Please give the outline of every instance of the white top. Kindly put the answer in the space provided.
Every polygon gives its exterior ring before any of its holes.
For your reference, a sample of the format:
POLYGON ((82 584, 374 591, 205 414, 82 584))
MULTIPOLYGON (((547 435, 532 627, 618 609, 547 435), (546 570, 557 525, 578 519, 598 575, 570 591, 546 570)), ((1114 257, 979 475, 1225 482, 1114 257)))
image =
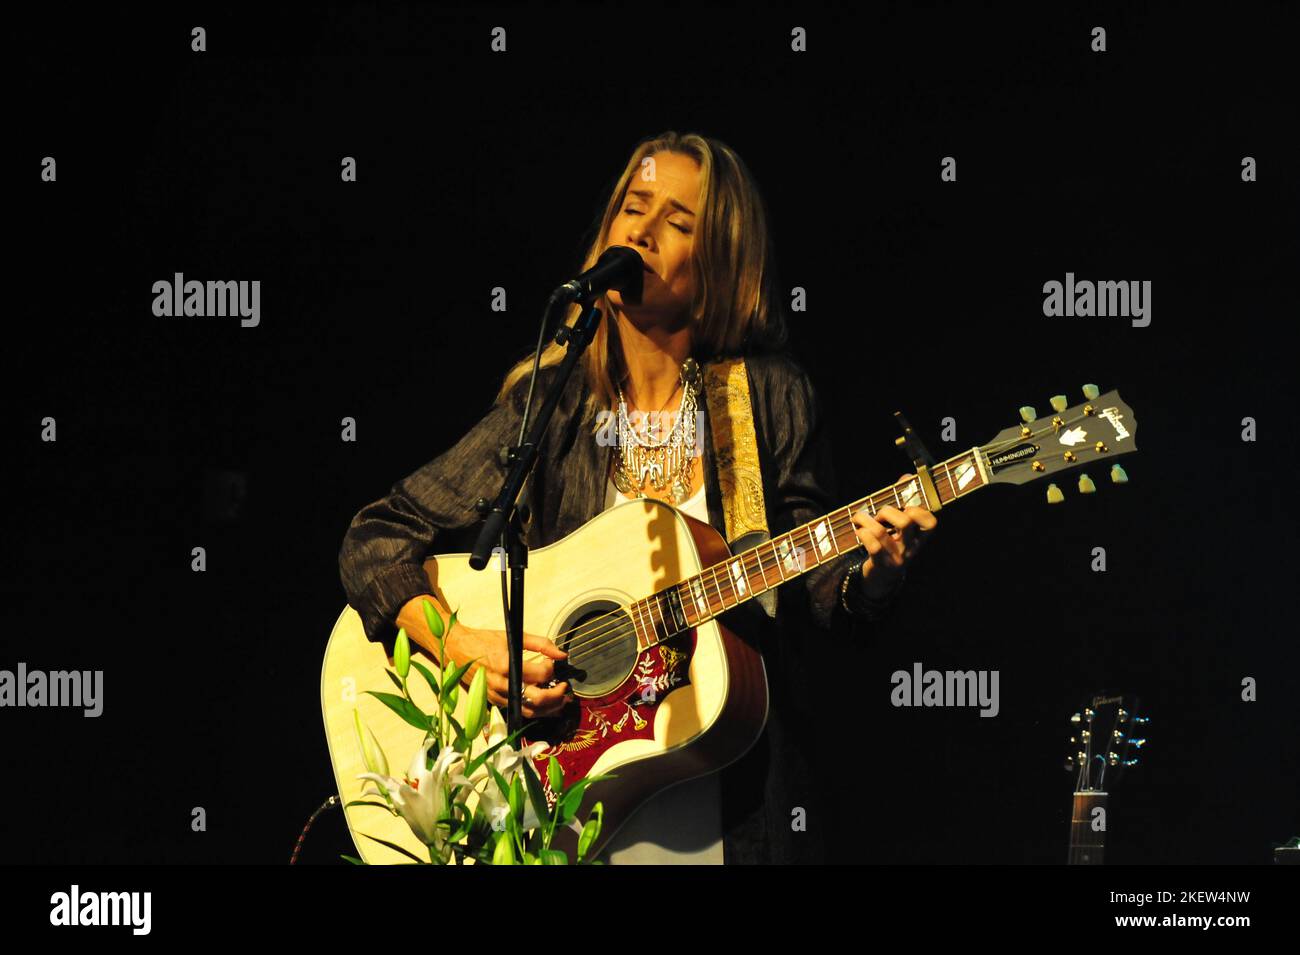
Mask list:
MULTIPOLYGON (((714 772, 673 786, 649 800, 631 816, 611 841, 605 852, 609 864, 724 864, 719 773, 714 772)), ((680 511, 708 523, 705 489, 702 483, 700 490, 675 507, 680 511)), ((639 499, 622 496, 610 479, 607 483, 605 508, 639 499)))
MULTIPOLYGON (((702 482, 700 489, 686 500, 674 506, 679 510, 706 523, 709 522, 705 492, 705 486, 702 482)), ((607 481, 604 509, 608 509, 616 504, 640 499, 636 497, 627 497, 621 494, 611 479, 607 481)))

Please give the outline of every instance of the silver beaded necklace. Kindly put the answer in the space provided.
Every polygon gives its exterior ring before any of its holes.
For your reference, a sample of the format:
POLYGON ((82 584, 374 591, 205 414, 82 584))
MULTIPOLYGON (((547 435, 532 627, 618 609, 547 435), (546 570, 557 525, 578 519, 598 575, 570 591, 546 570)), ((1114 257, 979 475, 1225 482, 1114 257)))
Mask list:
POLYGON ((631 427, 622 390, 618 386, 618 434, 619 454, 616 460, 614 484, 624 494, 639 493, 648 478, 656 491, 662 491, 671 481, 672 487, 669 502, 675 505, 689 496, 692 462, 696 440, 697 399, 702 383, 698 364, 689 356, 681 366, 680 377, 683 393, 672 429, 662 437, 658 437, 659 425, 657 418, 648 425, 645 437, 631 427))

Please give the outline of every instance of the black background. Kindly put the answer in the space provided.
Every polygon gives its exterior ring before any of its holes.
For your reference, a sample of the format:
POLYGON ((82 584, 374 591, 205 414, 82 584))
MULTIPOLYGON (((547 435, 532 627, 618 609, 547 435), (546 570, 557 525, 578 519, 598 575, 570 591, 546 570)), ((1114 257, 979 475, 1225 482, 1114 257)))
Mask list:
MULTIPOLYGON (((321 652, 343 601, 336 556, 352 514, 451 444, 485 413, 506 366, 532 347, 545 293, 574 272, 613 182, 638 140, 669 128, 719 137, 746 159, 771 207, 783 288, 806 287, 809 311, 793 316, 791 352, 810 367, 831 416, 842 487, 860 497, 911 467, 893 447, 892 411, 902 408, 941 458, 984 441, 1054 393, 1117 387, 1140 418, 1140 454, 1123 459, 1132 483, 1081 498, 1065 479, 1066 506, 1048 508, 1040 485, 994 488, 940 515, 940 533, 914 567, 897 621, 861 648, 827 647, 824 739, 834 817, 824 820, 833 861, 1059 863, 1065 856, 1071 777, 1062 770, 1070 714, 1100 689, 1140 693, 1151 720, 1147 753, 1111 798, 1109 859, 1117 863, 1261 863, 1300 827, 1297 803, 1292 515, 1296 204, 1291 24, 1275 4, 1205 16, 1125 5, 1072 15, 930 6, 919 12, 800 5, 785 12, 658 4, 578 17, 552 9, 343 7, 289 13, 221 7, 126 17, 48 17, 15 26, 20 75, 8 151, 14 298, 4 336, 7 536, 1 668, 105 670, 105 714, 10 708, 0 714, 6 769, 0 820, 6 862, 284 862, 304 819, 333 786, 318 705, 321 652), (889 675, 918 661, 928 668, 1000 670, 1001 713, 891 707, 889 675), (151 284, 178 271, 193 279, 262 281, 262 320, 154 318, 151 284), (1152 320, 1044 318, 1042 284, 1077 278, 1152 281, 1152 320), (791 26, 807 27, 809 53, 789 52, 791 26), (341 157, 357 157, 360 182, 339 182, 341 157), (206 26, 209 53, 190 53, 189 29, 206 26), (491 27, 507 27, 509 53, 489 52, 491 27), (42 156, 57 158, 58 183, 38 181, 42 156), (941 157, 957 157, 958 182, 940 182, 941 157), (1090 52, 1094 25, 1108 28, 1108 52, 1090 52), (496 285, 510 293, 506 315, 488 308, 496 285), (43 417, 57 418, 58 443, 39 440, 43 417), (1245 155, 1258 159, 1259 182, 1240 181, 1245 155), (1089 570, 1094 546, 1107 548, 1108 573, 1089 570), (191 547, 207 548, 208 571, 191 572, 191 547), (226 474, 241 474, 246 493, 232 505, 226 474), (358 442, 340 441, 342 417, 358 420, 358 442), (1245 416, 1259 420, 1259 441, 1240 440, 1245 416), (1258 703, 1239 699, 1246 676, 1258 680, 1258 703), (956 443, 938 439, 945 416, 957 419, 956 443), (207 832, 190 831, 194 806, 207 809, 207 832)), ((350 849, 338 814, 324 816, 302 860, 328 862, 350 849)))

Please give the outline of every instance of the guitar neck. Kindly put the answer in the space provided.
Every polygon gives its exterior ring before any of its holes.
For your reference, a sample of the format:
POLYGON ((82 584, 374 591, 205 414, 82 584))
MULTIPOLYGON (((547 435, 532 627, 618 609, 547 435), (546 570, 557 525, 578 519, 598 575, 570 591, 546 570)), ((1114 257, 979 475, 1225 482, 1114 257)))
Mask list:
MULTIPOLYGON (((628 610, 635 624, 639 643, 643 649, 704 623, 746 601, 860 547, 851 516, 864 508, 874 516, 883 507, 927 506, 918 477, 889 486, 720 562, 685 580, 631 604, 628 610)), ((990 467, 987 457, 979 448, 972 448, 929 469, 941 507, 989 484, 990 467)))
POLYGON ((1099 829, 1094 828, 1094 810, 1099 808, 1103 811, 1100 817, 1104 822, 1107 798, 1107 793, 1096 791, 1074 792, 1071 822, 1068 865, 1104 865, 1105 835, 1104 825, 1099 829))

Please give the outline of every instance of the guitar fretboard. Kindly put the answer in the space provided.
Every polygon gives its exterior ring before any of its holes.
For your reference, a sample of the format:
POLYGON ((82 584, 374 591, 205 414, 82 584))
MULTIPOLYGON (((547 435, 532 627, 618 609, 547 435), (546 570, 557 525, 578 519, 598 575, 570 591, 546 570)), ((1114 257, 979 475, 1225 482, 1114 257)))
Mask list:
MULTIPOLYGON (((861 547, 851 516, 864 508, 874 516, 882 507, 927 506, 917 477, 885 488, 714 565, 689 578, 631 604, 628 609, 642 650, 709 620, 755 596, 861 547)), ((942 506, 988 484, 989 463, 979 448, 973 448, 929 469, 942 506)))
POLYGON ((1068 865, 1104 865, 1105 829, 1094 829, 1094 808, 1101 808, 1104 817, 1108 793, 1095 791, 1075 792, 1072 807, 1071 830, 1068 865))

